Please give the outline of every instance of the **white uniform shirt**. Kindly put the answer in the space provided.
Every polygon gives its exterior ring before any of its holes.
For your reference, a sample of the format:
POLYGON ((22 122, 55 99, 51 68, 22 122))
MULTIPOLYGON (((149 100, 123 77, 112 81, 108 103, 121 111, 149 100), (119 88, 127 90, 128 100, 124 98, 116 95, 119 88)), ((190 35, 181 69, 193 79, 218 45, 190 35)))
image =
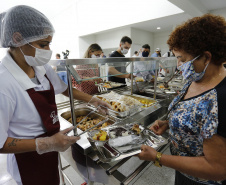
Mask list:
MULTIPOLYGON (((26 90, 32 88, 33 88, 37 91, 48 90, 50 89, 50 85, 48 79, 44 75, 46 74, 52 84, 56 95, 63 92, 67 89, 67 85, 61 80, 52 68, 48 64, 41 66, 33 67, 35 71, 35 74, 40 83, 39 85, 33 83, 24 71, 17 65, 8 52, 7 51, 7 55, 2 59, 2 63, 0 63, 0 116, 1 120, 0 127, 0 148, 2 148, 7 138, 8 137, 24 139, 30 139, 40 135, 45 132, 41 118, 36 108, 26 90)), ((8 171, 11 175, 17 182, 21 182, 21 180, 15 156, 14 154, 8 154, 7 163, 8 171)))

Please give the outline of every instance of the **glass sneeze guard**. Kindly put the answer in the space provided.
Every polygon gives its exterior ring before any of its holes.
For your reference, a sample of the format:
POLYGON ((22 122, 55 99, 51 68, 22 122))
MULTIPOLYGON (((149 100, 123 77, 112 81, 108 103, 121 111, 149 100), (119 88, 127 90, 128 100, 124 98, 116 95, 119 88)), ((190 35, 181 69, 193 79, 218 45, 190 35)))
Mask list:
MULTIPOLYGON (((177 65, 177 59, 174 57, 140 57, 122 58, 118 58, 98 58, 92 59, 94 58, 76 59, 66 59, 52 60, 48 63, 53 66, 64 65, 67 71, 68 85, 70 101, 71 108, 72 122, 75 127, 76 123, 76 118, 74 112, 74 103, 72 82, 71 75, 74 77, 75 81, 79 84, 84 81, 91 81, 97 79, 103 79, 107 81, 107 78, 113 76, 126 75, 131 74, 131 84, 133 84, 133 75, 137 75, 138 73, 142 75, 152 75, 156 79, 157 79, 158 72, 160 68, 165 69, 171 69, 173 74, 175 70, 177 65), (113 67, 122 74, 114 74, 114 75, 109 72, 113 67)), ((155 79, 154 88, 154 100, 156 96, 156 91, 157 81, 155 79)), ((77 135, 77 129, 75 129, 73 134, 77 135)), ((131 85, 131 95, 133 91, 133 85, 131 85)))

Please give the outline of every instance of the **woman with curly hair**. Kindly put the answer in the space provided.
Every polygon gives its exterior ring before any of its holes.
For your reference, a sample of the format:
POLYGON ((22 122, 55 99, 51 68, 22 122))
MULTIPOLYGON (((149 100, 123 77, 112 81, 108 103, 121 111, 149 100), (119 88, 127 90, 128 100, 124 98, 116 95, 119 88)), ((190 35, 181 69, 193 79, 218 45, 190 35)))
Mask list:
POLYGON ((149 146, 142 145, 142 151, 138 156, 140 159, 154 161, 157 166, 163 165, 172 168, 176 170, 175 185, 226 184, 226 113, 225 115, 226 107, 226 72, 223 65, 226 61, 226 22, 223 17, 207 14, 200 17, 196 17, 189 20, 175 29, 171 34, 167 42, 169 46, 173 51, 178 61, 178 67, 182 72, 183 76, 187 81, 181 92, 172 102, 169 107, 170 112, 167 120, 162 121, 158 120, 149 128, 157 134, 162 134, 169 128, 171 147, 170 147, 172 155, 167 155, 159 153, 149 146))

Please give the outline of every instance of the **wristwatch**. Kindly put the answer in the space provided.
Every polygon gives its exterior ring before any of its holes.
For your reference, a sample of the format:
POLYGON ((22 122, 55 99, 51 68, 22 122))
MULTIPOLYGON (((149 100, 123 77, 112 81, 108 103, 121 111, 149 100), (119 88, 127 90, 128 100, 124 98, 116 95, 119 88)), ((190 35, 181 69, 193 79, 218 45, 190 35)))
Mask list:
POLYGON ((157 153, 156 158, 154 162, 154 165, 158 167, 162 167, 161 163, 160 165, 160 160, 162 156, 162 153, 158 152, 157 153))

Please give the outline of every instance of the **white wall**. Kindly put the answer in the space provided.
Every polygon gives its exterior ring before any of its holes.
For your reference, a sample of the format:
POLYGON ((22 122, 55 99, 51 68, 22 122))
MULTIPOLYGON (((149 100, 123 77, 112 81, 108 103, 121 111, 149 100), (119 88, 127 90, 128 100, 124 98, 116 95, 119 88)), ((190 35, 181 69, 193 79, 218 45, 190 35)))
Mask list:
POLYGON ((213 14, 223 16, 226 20, 226 8, 221 8, 223 9, 219 9, 211 11, 210 13, 213 14))
MULTIPOLYGON (((124 28, 112 30, 108 32, 102 33, 97 34, 96 37, 96 41, 102 48, 104 50, 107 52, 106 54, 108 54, 110 49, 111 50, 114 50, 119 47, 120 41, 123 36, 127 36, 131 38, 131 30, 129 27, 125 28, 124 28)), ((129 57, 131 56, 131 51, 130 49, 127 55, 124 56, 129 57)))
POLYGON ((154 47, 152 51, 153 54, 156 48, 160 48, 161 49, 161 53, 162 55, 168 51, 169 49, 167 43, 167 41, 171 32, 172 31, 168 31, 166 32, 154 33, 154 47))
POLYGON ((124 36, 132 37, 131 36, 131 32, 130 28, 126 27, 128 28, 124 28, 112 30, 108 32, 100 33, 96 35, 96 40, 99 45, 103 48, 114 48, 119 46, 121 38, 124 36))
POLYGON ((83 58, 84 54, 88 48, 91 44, 96 43, 96 36, 94 35, 88 35, 90 36, 80 37, 79 38, 79 58, 83 58))
POLYGON ((151 48, 151 51, 153 51, 154 41, 153 37, 153 33, 151 32, 138 29, 134 28, 131 28, 131 38, 133 42, 133 44, 131 48, 131 52, 133 56, 134 51, 138 50, 138 48, 140 49, 144 44, 149 44, 151 48), (140 48, 138 47, 140 46, 140 48))
POLYGON ((52 60, 53 59, 55 59, 55 55, 56 53, 60 53, 63 59, 62 52, 63 51, 69 50, 70 51, 69 58, 78 58, 79 54, 79 49, 78 32, 76 8, 76 4, 74 1, 69 7, 65 8, 62 7, 62 10, 56 15, 50 19, 55 29, 55 32, 51 46, 51 50, 53 50, 52 60))
MULTIPOLYGON (((119 46, 120 41, 123 36, 126 36, 131 37, 131 32, 130 28, 120 28, 122 29, 117 29, 102 33, 94 34, 86 36, 80 37, 79 40, 79 57, 83 57, 84 53, 91 44, 95 43, 99 44, 105 53, 106 56, 113 50, 117 49, 119 46)), ((125 56, 129 57, 130 55, 130 50, 129 53, 125 56)))

